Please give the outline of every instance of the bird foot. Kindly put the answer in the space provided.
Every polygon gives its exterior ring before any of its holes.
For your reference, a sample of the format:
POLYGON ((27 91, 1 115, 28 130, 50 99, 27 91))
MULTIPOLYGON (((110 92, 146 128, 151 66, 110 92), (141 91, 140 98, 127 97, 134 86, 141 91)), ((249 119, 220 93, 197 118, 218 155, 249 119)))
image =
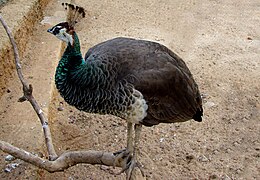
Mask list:
POLYGON ((138 168, 140 171, 142 175, 143 178, 144 176, 144 174, 141 164, 138 162, 133 158, 134 159, 131 159, 129 163, 126 166, 126 167, 121 170, 121 173, 124 172, 126 173, 126 179, 129 180, 135 179, 134 177, 137 175, 135 174, 137 173, 133 172, 137 170, 134 168, 138 168))
POLYGON ((140 171, 143 177, 144 177, 144 173, 141 164, 135 160, 129 150, 125 149, 118 151, 114 153, 113 153, 116 157, 114 163, 114 168, 116 164, 119 163, 123 164, 122 166, 122 170, 118 173, 115 174, 118 175, 124 172, 126 173, 126 179, 128 180, 132 179, 132 176, 135 168, 138 168, 140 171))
POLYGON ((116 157, 115 158, 113 165, 113 168, 115 168, 115 165, 118 164, 123 164, 123 168, 125 168, 124 166, 129 163, 129 162, 132 158, 132 155, 128 149, 122 149, 124 150, 120 150, 112 154, 116 157))

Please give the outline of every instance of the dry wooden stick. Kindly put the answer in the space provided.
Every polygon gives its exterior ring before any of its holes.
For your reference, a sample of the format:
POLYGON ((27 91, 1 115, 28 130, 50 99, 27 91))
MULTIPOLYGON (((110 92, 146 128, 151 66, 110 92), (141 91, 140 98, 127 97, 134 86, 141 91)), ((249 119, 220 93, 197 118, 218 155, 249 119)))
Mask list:
MULTIPOLYGON (((50 172, 55 172, 62 171, 68 168, 77 164, 82 163, 93 164, 91 165, 97 164, 109 166, 113 166, 113 165, 115 161, 115 156, 111 153, 99 151, 76 151, 66 152, 59 156, 56 160, 52 161, 47 160, 39 157, 19 148, 15 147, 8 143, 0 140, 0 148, 1 150, 10 154, 17 158, 21 159, 40 168, 44 169, 50 172)), ((122 167, 122 162, 117 162, 117 160, 115 166, 120 167, 122 167)))
POLYGON ((54 160, 58 157, 55 151, 52 141, 51 133, 48 124, 48 119, 44 116, 43 112, 35 99, 32 94, 33 89, 31 84, 28 84, 26 80, 24 78, 22 73, 21 68, 20 60, 17 46, 11 32, 9 28, 4 20, 0 14, 0 20, 8 35, 14 51, 15 63, 18 76, 23 86, 23 91, 24 95, 19 99, 19 102, 24 102, 22 101, 28 100, 31 104, 38 116, 41 122, 43 128, 45 140, 49 157, 50 160, 54 160))
MULTIPOLYGON (((17 46, 9 28, 4 20, 0 14, 0 20, 6 31, 8 35, 14 50, 15 61, 17 73, 20 80, 23 86, 24 96, 20 100, 21 102, 27 100, 30 102, 37 114, 41 122, 44 131, 45 141, 47 148, 49 156, 49 160, 44 159, 30 153, 26 151, 16 147, 6 142, 0 140, 0 150, 12 155, 15 157, 25 161, 38 167, 46 170, 52 172, 63 171, 63 170, 80 163, 94 164, 98 164, 102 165, 122 167, 124 162, 116 161, 115 163, 115 154, 107 152, 97 151, 78 151, 66 152, 59 156, 55 152, 50 131, 48 124, 47 118, 45 117, 43 112, 34 98, 32 94, 32 90, 33 90, 31 85, 27 83, 23 76, 21 69, 20 61, 17 46)), ((128 154, 124 155, 127 156, 128 154)))

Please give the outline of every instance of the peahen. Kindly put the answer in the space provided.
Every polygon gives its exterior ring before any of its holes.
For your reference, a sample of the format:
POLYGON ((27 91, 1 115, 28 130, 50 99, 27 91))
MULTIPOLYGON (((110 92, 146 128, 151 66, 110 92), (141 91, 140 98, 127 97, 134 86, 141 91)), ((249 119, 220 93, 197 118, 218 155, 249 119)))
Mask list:
POLYGON ((202 102, 198 86, 194 80, 190 71, 183 60, 173 52, 166 47, 156 42, 119 37, 100 43, 89 49, 84 58, 82 57, 79 40, 74 28, 77 21, 85 15, 83 8, 66 3, 65 6, 70 12, 69 22, 62 22, 47 30, 61 40, 67 42, 67 47, 57 67, 55 77, 55 83, 59 92, 66 102, 80 110, 90 113, 107 114, 118 116, 127 121, 127 149, 116 154, 118 160, 123 159, 127 155, 123 169, 127 171, 127 177, 130 178, 134 167, 138 165, 137 160, 137 154, 140 135, 142 125, 147 126, 152 126, 161 123, 170 123, 183 122, 192 119, 201 122, 203 113, 202 102), (133 139, 133 128, 135 131, 135 139, 133 139))

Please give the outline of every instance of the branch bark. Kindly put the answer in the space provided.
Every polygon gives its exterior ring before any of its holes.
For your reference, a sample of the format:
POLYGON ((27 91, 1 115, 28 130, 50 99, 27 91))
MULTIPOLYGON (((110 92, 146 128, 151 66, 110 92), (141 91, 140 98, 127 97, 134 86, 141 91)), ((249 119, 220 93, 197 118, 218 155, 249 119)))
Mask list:
POLYGON ((28 152, 24 150, 14 146, 6 142, 0 140, 0 150, 12 155, 15 157, 25 161, 38 167, 46 170, 52 172, 63 171, 63 170, 80 163, 94 164, 98 164, 102 165, 122 167, 124 162, 115 161, 115 157, 116 157, 113 153, 88 150, 90 151, 78 151, 66 152, 58 156, 55 151, 52 141, 52 136, 48 124, 48 120, 45 116, 43 112, 35 99, 32 94, 33 90, 32 85, 27 83, 23 76, 21 68, 20 60, 17 46, 11 32, 9 28, 4 20, 0 14, 0 20, 6 31, 8 35, 14 51, 15 63, 18 76, 21 82, 23 87, 23 91, 24 95, 18 100, 21 102, 28 100, 31 104, 37 114, 39 118, 44 132, 45 142, 47 146, 48 156, 49 156, 49 160, 41 158, 28 152))
POLYGON ((42 125, 46 144, 49 157, 50 160, 54 160, 58 157, 56 153, 52 142, 52 138, 50 130, 48 124, 48 120, 43 113, 39 105, 35 99, 32 94, 33 90, 32 85, 27 83, 27 82, 23 76, 22 71, 19 55, 18 49, 15 41, 9 28, 7 24, 4 20, 0 14, 0 20, 9 38, 12 45, 14 51, 15 63, 18 76, 21 82, 23 87, 23 91, 24 95, 19 99, 19 102, 24 102, 22 101, 28 100, 31 104, 38 116, 42 125))
MULTIPOLYGON (((109 166, 113 166, 115 161, 115 156, 111 153, 99 151, 91 151, 93 150, 85 151, 76 151, 66 152, 59 156, 56 160, 52 161, 41 158, 26 151, 18 148, 6 142, 2 141, 0 141, 0 149, 5 152, 10 154, 17 158, 21 159, 40 168, 44 169, 50 172, 55 172, 62 171, 69 168, 70 167, 80 163, 85 163, 94 165, 97 164, 109 166)), ((122 167, 122 162, 117 162, 117 160, 115 166, 120 167, 122 167)))

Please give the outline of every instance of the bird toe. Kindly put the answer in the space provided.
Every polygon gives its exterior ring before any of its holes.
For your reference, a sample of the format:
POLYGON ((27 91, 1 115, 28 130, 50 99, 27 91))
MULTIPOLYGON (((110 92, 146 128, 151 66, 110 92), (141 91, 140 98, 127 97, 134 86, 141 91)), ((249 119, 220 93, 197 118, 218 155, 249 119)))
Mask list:
POLYGON ((128 149, 122 149, 124 150, 120 150, 112 154, 116 157, 115 158, 113 165, 113 168, 115 168, 116 164, 122 164, 122 167, 124 171, 120 172, 119 174, 120 174, 126 170, 127 168, 127 164, 131 161, 132 157, 132 155, 128 149))

